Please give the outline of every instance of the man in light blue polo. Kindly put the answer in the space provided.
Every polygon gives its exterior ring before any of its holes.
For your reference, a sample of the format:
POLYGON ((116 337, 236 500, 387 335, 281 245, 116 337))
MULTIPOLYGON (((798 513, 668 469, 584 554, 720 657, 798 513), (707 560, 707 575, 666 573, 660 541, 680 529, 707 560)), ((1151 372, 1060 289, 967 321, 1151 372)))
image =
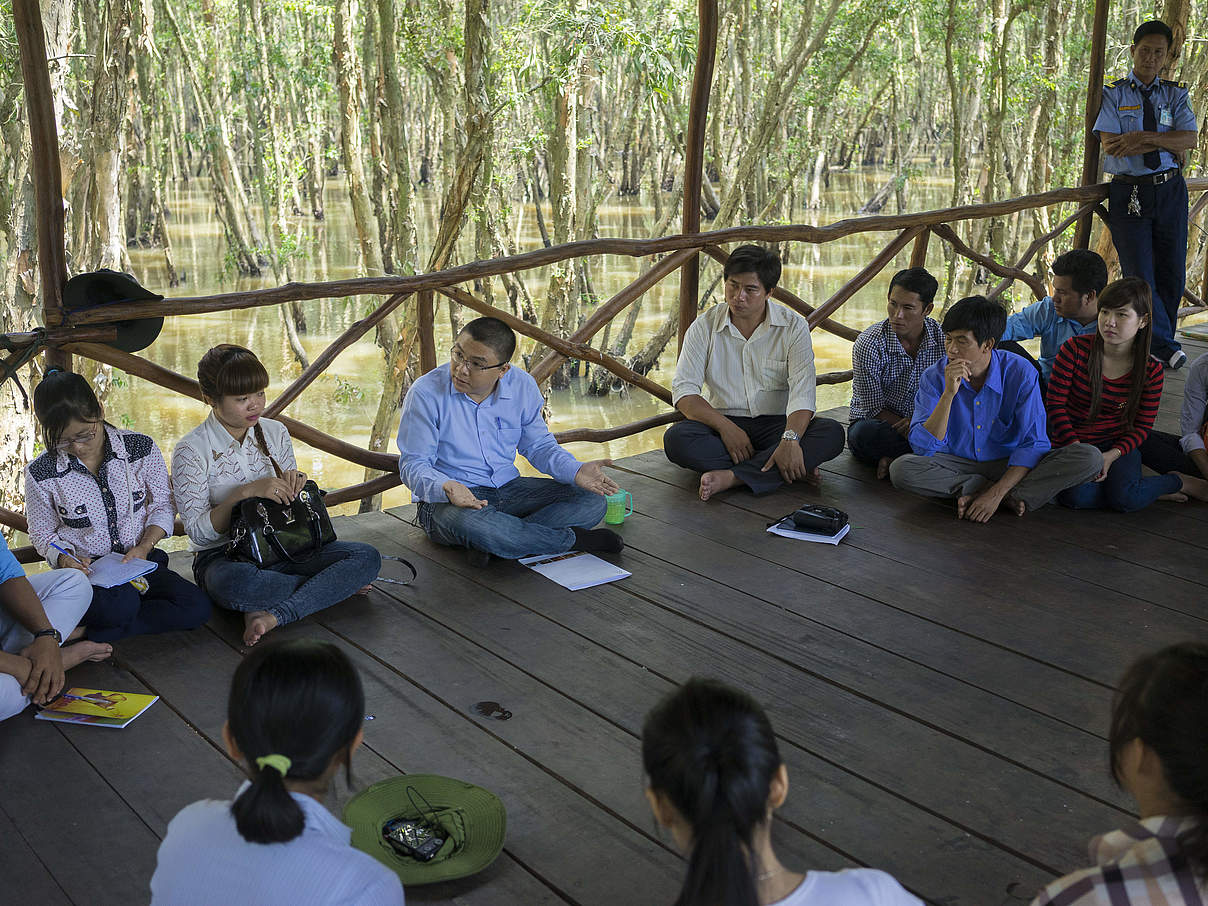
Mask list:
POLYGON ((506 559, 576 550, 617 553, 624 547, 620 535, 606 529, 590 529, 605 517, 607 496, 619 488, 602 470, 609 460, 581 463, 557 444, 541 415, 545 401, 533 377, 509 364, 516 347, 515 333, 502 321, 487 317, 470 321, 456 338, 447 363, 416 380, 406 396, 397 440, 400 476, 417 503, 419 524, 435 543, 470 549, 474 565, 486 565, 491 554, 506 559), (518 453, 551 478, 521 477, 514 463, 518 453))
POLYGON ((1139 276, 1150 285, 1153 296, 1153 325, 1152 354, 1168 368, 1178 369, 1187 359, 1173 335, 1185 284, 1188 225, 1188 193, 1181 169, 1183 153, 1196 147, 1198 136, 1196 119, 1190 105, 1186 84, 1158 78, 1168 61, 1174 37, 1168 25, 1153 19, 1137 27, 1130 50, 1134 66, 1128 75, 1104 86, 1101 106, 1094 126, 1105 152, 1104 171, 1112 176, 1109 192, 1109 224, 1124 276, 1139 276))
POLYGON ((1107 284, 1107 270, 1104 260, 1096 253, 1088 250, 1074 249, 1058 257, 1052 264, 1053 278, 1052 291, 1050 295, 1009 316, 998 349, 1022 355, 1040 371, 1042 392, 1051 374, 1057 353, 1064 342, 1074 336, 1093 333, 1097 330, 1097 296, 1107 284), (1036 338, 1041 338, 1040 362, 1036 363, 1018 341, 1036 338))

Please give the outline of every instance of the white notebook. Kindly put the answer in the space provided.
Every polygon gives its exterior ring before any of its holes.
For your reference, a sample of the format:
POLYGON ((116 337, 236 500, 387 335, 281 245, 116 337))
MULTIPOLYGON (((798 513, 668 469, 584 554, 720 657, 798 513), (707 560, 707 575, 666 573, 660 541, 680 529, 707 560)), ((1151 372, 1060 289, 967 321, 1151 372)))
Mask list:
POLYGON ((604 584, 628 577, 631 573, 589 553, 572 551, 565 553, 522 558, 518 562, 572 591, 604 584))
POLYGON ((122 564, 123 554, 112 552, 91 562, 88 577, 92 585, 104 588, 111 588, 152 572, 158 568, 157 564, 148 560, 136 558, 122 564))

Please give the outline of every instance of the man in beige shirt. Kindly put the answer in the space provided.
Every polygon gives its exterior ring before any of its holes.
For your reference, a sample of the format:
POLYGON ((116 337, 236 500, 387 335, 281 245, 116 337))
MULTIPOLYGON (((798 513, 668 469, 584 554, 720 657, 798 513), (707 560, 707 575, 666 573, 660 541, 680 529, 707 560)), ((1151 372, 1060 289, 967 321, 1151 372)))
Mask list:
POLYGON ((674 405, 687 419, 670 427, 664 435, 664 452, 673 463, 702 472, 699 492, 702 500, 742 483, 758 495, 799 479, 818 481, 820 464, 837 456, 844 447, 844 432, 835 420, 814 417, 816 377, 809 327, 804 317, 767 299, 781 277, 781 264, 777 253, 759 246, 744 245, 734 250, 724 269, 726 305, 716 305, 698 318, 687 330, 672 387, 674 405))

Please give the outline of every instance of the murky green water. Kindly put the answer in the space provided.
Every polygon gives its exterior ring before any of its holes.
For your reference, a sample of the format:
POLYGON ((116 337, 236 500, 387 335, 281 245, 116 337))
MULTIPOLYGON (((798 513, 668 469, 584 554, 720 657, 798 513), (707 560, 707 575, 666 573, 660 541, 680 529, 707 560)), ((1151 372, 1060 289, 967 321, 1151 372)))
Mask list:
MULTIPOLYGON (((197 295, 274 286, 272 273, 258 278, 239 277, 224 266, 225 245, 202 179, 170 193, 170 231, 176 263, 185 283, 168 291, 162 250, 130 250, 135 273, 146 286, 169 295, 197 295)), ((192 377, 201 354, 216 342, 236 342, 257 351, 273 378, 270 397, 294 378, 300 370, 288 347, 277 308, 170 318, 161 336, 143 355, 167 368, 192 377)), ((347 349, 334 364, 286 413, 331 434, 364 447, 378 400, 381 353, 369 338, 347 349)), ((890 233, 851 236, 822 246, 801 245, 792 250, 781 284, 815 306, 835 292, 890 241, 890 233)), ((328 184, 326 220, 297 219, 304 255, 293 263, 295 280, 330 280, 359 276, 356 247, 342 179, 328 184)), ((154 435, 167 454, 178 439, 206 416, 203 405, 132 377, 110 394, 109 418, 154 435)), ((554 394, 552 430, 620 425, 665 411, 665 406, 640 390, 595 397, 574 388, 554 394)), ((309 329, 301 340, 311 358, 375 304, 375 298, 309 301, 303 305, 309 329)), ((882 173, 833 174, 824 209, 810 213, 809 221, 824 224, 848 217, 881 185, 882 173)), ((889 276, 908 261, 909 249, 843 308, 838 319, 858 329, 880 318, 889 276)), ((636 352, 678 302, 678 275, 672 275, 646 295, 629 352, 636 352)), ((619 200, 600 209, 600 235, 644 237, 654 216, 651 207, 619 200)), ((300 466, 329 489, 362 481, 362 469, 298 443, 300 466)), ((597 293, 607 298, 638 276, 641 261, 610 256, 591 260, 591 272, 597 293)), ((605 444, 570 445, 580 458, 619 457, 658 447, 663 428, 605 444)), ((850 343, 816 330, 814 341, 819 373, 850 368, 850 343)), ((951 185, 938 178, 912 185, 910 203, 915 210, 943 207, 951 185)), ((427 248, 439 199, 429 193, 420 195, 420 248, 427 248)), ((850 385, 818 388, 820 409, 846 404, 850 385)), ((523 249, 540 247, 533 208, 522 210, 523 249)), ((538 305, 544 294, 548 272, 539 269, 521 275, 538 305)), ((667 387, 671 384, 675 348, 667 351, 650 377, 667 387)), ((448 349, 450 339, 446 308, 438 299, 438 350, 448 349)), ((405 489, 387 493, 386 506, 408 501, 405 489)), ((942 259, 938 242, 932 242, 930 258, 938 274, 942 259)))

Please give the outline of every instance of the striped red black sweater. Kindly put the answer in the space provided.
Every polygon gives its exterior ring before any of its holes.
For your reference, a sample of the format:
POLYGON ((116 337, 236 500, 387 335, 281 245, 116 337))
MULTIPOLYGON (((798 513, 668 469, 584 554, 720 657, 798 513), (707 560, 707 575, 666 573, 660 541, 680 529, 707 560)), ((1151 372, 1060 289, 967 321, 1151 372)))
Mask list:
POLYGON ((1152 427, 1158 410, 1163 383, 1163 365, 1151 359, 1147 360, 1147 378, 1133 426, 1130 430, 1124 420, 1132 380, 1131 372, 1116 380, 1103 379, 1099 413, 1093 421, 1088 419, 1091 403, 1088 362, 1095 334, 1071 337, 1060 347, 1047 388, 1046 399, 1050 438, 1054 446, 1066 446, 1079 441, 1099 446, 1110 444, 1126 454, 1132 451, 1145 439, 1152 427))

